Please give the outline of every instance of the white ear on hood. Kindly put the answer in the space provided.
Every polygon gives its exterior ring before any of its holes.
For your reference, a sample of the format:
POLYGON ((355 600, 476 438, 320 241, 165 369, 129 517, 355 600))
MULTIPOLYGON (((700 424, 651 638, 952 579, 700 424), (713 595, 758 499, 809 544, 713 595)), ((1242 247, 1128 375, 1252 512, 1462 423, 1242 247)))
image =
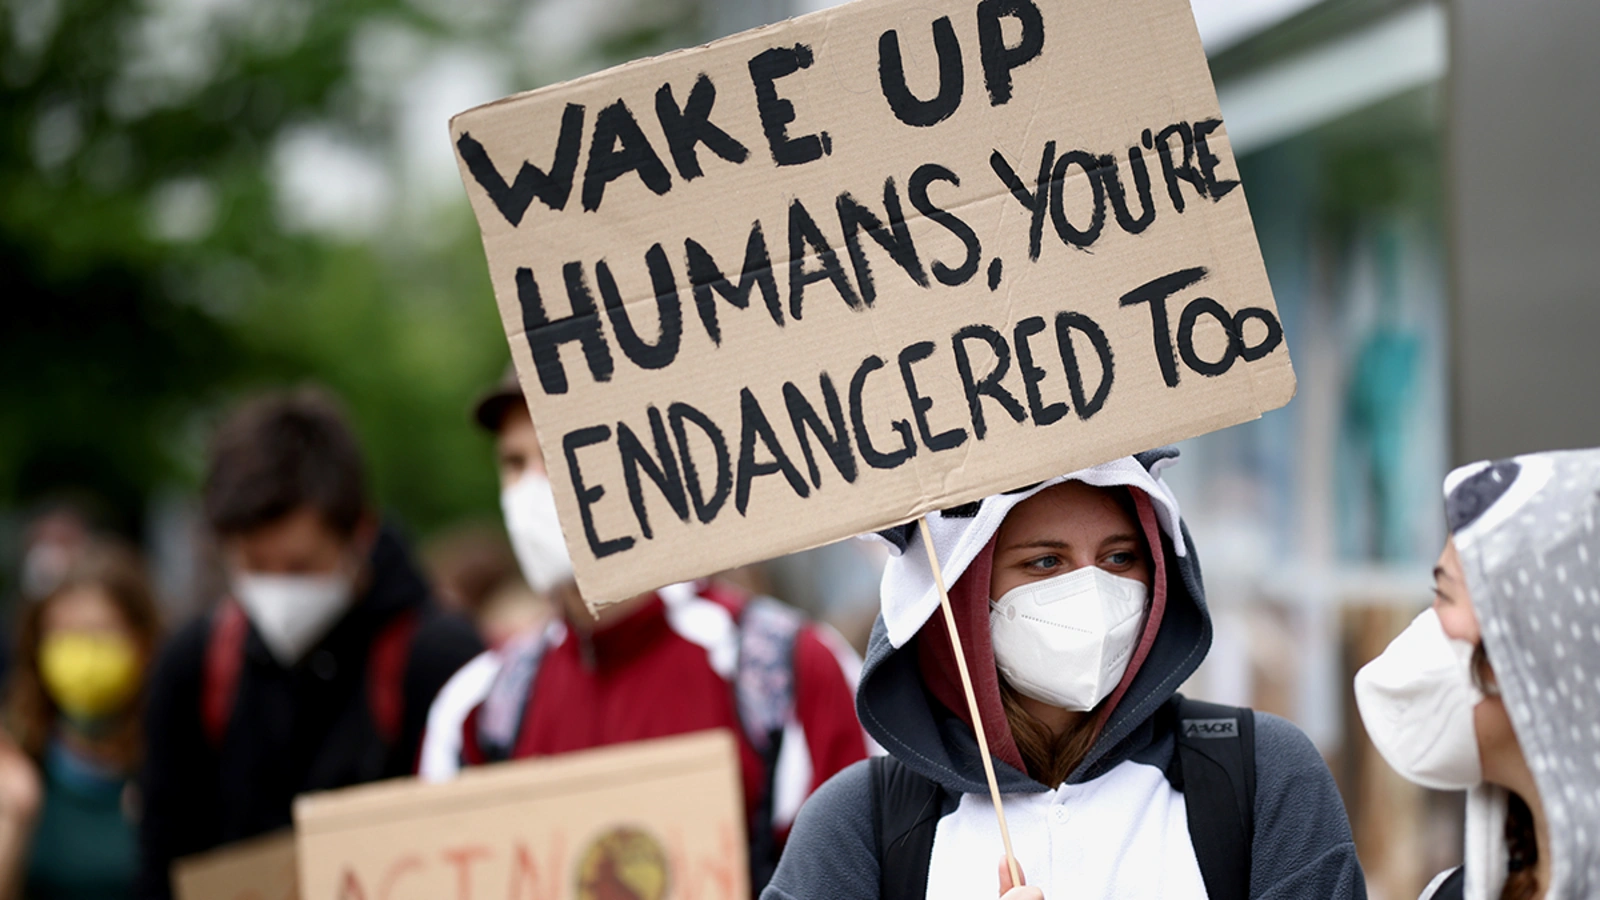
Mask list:
MULTIPOLYGON (((1124 486, 1140 489, 1151 499, 1161 530, 1171 541, 1178 557, 1187 556, 1178 501, 1158 472, 1174 461, 1163 458, 1149 471, 1132 456, 1044 481, 1028 489, 990 496, 978 503, 929 514, 928 522, 947 587, 954 584, 986 545, 1015 506, 1042 491, 1070 480, 1098 487, 1124 486)), ((895 540, 883 535, 863 536, 889 544, 892 555, 883 574, 880 591, 882 612, 890 642, 895 648, 904 647, 939 606, 939 598, 919 528, 897 531, 895 540)))

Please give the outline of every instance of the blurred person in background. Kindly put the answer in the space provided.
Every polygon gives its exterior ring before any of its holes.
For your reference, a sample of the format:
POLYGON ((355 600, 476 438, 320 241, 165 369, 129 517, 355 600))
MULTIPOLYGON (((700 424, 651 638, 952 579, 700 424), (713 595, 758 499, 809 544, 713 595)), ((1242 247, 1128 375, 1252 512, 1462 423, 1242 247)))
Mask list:
POLYGON ((562 615, 548 626, 470 664, 444 689, 431 715, 421 770, 426 779, 450 778, 459 766, 546 755, 715 728, 727 728, 742 738, 740 755, 754 891, 769 878, 787 830, 804 798, 833 774, 866 756, 865 736, 855 716, 851 690, 860 663, 843 639, 772 598, 756 597, 727 583, 705 581, 668 586, 591 614, 578 592, 536 431, 515 374, 510 374, 475 407, 476 422, 494 435, 507 531, 525 578, 535 590, 550 595, 562 615))
POLYGON ((824 785, 802 810, 765 900, 812 900, 1116 898, 1120 900, 1358 900, 1367 894, 1341 797, 1322 756, 1294 724, 1272 715, 1188 700, 1175 692, 1199 667, 1211 646, 1212 630, 1197 557, 1174 496, 1158 474, 1178 453, 1165 447, 928 515, 925 532, 914 523, 880 533, 893 550, 882 581, 882 613, 875 625, 857 700, 865 725, 890 754, 852 767, 824 785), (924 541, 931 532, 980 715, 974 723, 924 541), (987 739, 1023 884, 1013 885, 986 776, 977 723, 987 739))
POLYGON ((289 826, 294 796, 412 773, 429 705, 449 676, 483 649, 468 623, 440 613, 406 546, 394 531, 380 525, 367 492, 362 453, 338 406, 320 391, 304 390, 261 397, 240 407, 216 432, 203 491, 204 514, 219 546, 232 589, 212 614, 184 627, 163 651, 152 677, 146 729, 139 897, 169 897, 169 867, 180 857, 289 826))
POLYGON ((486 646, 499 649, 518 637, 542 630, 555 616, 548 599, 534 592, 518 577, 500 583, 484 597, 472 618, 486 646))
MULTIPOLYGON (((32 515, 24 531, 18 564, 18 591, 13 599, 17 609, 27 609, 29 605, 52 593, 62 582, 92 544, 95 531, 88 513, 80 504, 70 500, 57 499, 46 503, 32 515)), ((12 638, 14 623, 8 618, 0 621, 0 678, 8 675, 15 642, 12 638)))
POLYGON ((1600 449, 1533 454, 1458 468, 1445 479, 1447 525, 1451 535, 1435 568, 1435 601, 1382 654, 1357 673, 1355 691, 1362 719, 1375 746, 1399 775, 1436 790, 1467 790, 1464 866, 1439 875, 1422 895, 1433 900, 1585 900, 1600 896, 1600 529, 1600 449))
POLYGON ((75 563, 91 545, 92 529, 86 515, 70 503, 54 503, 41 510, 30 522, 26 531, 21 562, 20 583, 23 600, 36 600, 54 591, 75 563))
POLYGON ((140 717, 146 668, 156 648, 159 628, 157 607, 144 574, 133 554, 113 546, 80 547, 73 561, 53 579, 54 588, 23 609, 4 718, 11 739, 0 745, 0 892, 33 900, 94 900, 132 896, 138 861, 132 782, 141 750, 140 717))
POLYGON ((485 644, 492 648, 499 647, 516 636, 542 627, 553 616, 549 601, 526 585, 521 576, 516 559, 500 527, 470 522, 451 529, 426 543, 422 554, 430 577, 443 607, 471 618, 485 644))

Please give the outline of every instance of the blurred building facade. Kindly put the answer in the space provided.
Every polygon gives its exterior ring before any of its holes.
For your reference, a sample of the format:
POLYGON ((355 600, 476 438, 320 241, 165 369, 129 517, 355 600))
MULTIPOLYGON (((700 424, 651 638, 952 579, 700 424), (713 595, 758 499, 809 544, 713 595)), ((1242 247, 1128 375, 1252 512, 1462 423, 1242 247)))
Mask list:
POLYGON ((1600 84, 1600 59, 1590 45, 1600 28, 1600 4, 1534 0, 1510 4, 1493 0, 1455 0, 1452 10, 1454 64, 1448 122, 1455 350, 1455 459, 1462 461, 1556 447, 1592 446, 1600 442, 1600 417, 1593 413, 1591 387, 1600 371, 1592 337, 1600 327, 1600 305, 1594 298, 1600 261, 1593 249, 1600 229, 1600 174, 1586 152, 1600 137, 1600 122, 1593 114, 1595 90, 1600 84))
POLYGON ((1300 381, 1296 401, 1255 423, 1190 441, 1189 464, 1172 473, 1202 547, 1218 641, 1194 689, 1212 698, 1274 711, 1299 723, 1329 758, 1345 794, 1374 898, 1413 898, 1431 875, 1459 858, 1459 803, 1412 788, 1393 775, 1366 742, 1350 696, 1351 676, 1430 600, 1429 569, 1445 538, 1438 491, 1451 459, 1452 412, 1446 127, 1450 64, 1450 11, 1444 3, 1330 0, 1289 9, 1285 18, 1227 42, 1208 42, 1213 74, 1300 381))
MULTIPOLYGON (((1585 111, 1600 80, 1600 63, 1584 44, 1600 25, 1600 6, 1554 2, 1339 0, 1283 3, 1281 20, 1206 46, 1300 380, 1297 401, 1255 423, 1189 442, 1190 465, 1172 473, 1202 541, 1219 636, 1199 689, 1216 698, 1278 711, 1301 724, 1330 758, 1347 799, 1373 897, 1407 898, 1459 855, 1460 796, 1425 793, 1396 778, 1367 743, 1349 693, 1350 677, 1430 600, 1429 568, 1445 538, 1438 491, 1452 465, 1533 450, 1600 444, 1600 420, 1588 412, 1587 387, 1600 373, 1590 341, 1600 309, 1588 296, 1600 263, 1589 247, 1600 228, 1600 178, 1581 152, 1600 128, 1585 111)), ((1195 0, 1204 33, 1208 2, 1195 0)))

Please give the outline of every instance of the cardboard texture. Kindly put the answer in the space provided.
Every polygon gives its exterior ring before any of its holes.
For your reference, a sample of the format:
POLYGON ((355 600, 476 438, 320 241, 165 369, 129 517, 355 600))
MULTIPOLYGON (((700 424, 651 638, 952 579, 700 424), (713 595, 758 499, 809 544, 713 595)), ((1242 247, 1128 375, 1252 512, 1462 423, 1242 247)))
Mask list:
POLYGON ((1117 457, 1255 418, 1292 398, 1295 378, 1188 0, 1105 3, 1082 0, 857 0, 844 6, 479 107, 452 119, 452 141, 481 230, 498 305, 544 450, 582 596, 597 607, 655 587, 865 532, 1117 457))
POLYGON ((295 838, 292 832, 286 831, 225 846, 212 851, 178 860, 172 868, 176 900, 298 900, 295 838))
POLYGON ((741 900, 749 894, 745 834, 733 735, 724 730, 471 769, 450 783, 389 782, 299 798, 294 809, 301 864, 301 893, 306 900, 430 900, 447 897, 456 900, 664 900, 741 900))

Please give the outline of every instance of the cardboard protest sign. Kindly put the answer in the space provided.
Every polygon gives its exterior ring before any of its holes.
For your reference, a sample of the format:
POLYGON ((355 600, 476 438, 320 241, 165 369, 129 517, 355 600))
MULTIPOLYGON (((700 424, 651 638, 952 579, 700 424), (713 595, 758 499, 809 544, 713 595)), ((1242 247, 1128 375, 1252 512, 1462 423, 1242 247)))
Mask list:
POLYGON ((583 597, 599 606, 649 588, 871 530, 1127 454, 1255 418, 1293 396, 1294 375, 1188 0, 918 0, 858 0, 848 5, 486 105, 454 117, 451 136, 479 224, 513 358, 537 425, 583 597))
POLYGON ((176 900, 298 900, 295 838, 291 832, 283 832, 224 846, 215 850, 178 860, 172 868, 176 900))
POLYGON ((301 895, 308 900, 484 900, 743 900, 748 894, 745 827, 733 736, 724 730, 471 769, 451 783, 425 784, 410 780, 363 786, 298 799, 294 808, 301 864, 301 895))

